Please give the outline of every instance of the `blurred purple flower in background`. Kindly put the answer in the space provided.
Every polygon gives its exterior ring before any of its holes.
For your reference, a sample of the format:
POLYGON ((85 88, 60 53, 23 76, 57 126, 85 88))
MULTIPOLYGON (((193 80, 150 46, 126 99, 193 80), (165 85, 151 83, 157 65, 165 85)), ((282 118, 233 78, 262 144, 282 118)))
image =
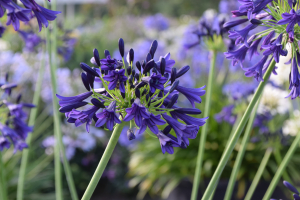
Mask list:
POLYGON ((24 50, 26 51, 33 52, 34 52, 36 46, 38 46, 42 41, 42 39, 37 35, 33 32, 18 31, 23 40, 24 40, 25 44, 24 50))
POLYGON ((169 20, 163 15, 159 13, 156 14, 152 16, 147 17, 144 21, 144 25, 146 29, 152 29, 157 31, 161 31, 165 30, 169 28, 169 20))

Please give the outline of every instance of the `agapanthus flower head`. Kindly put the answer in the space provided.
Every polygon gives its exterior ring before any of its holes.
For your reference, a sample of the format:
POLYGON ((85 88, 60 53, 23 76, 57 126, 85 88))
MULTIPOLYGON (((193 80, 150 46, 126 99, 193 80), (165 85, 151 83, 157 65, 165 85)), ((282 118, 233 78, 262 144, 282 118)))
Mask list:
POLYGON ((1 0, 0 3, 0 17, 1 19, 4 15, 6 11, 7 15, 7 21, 6 25, 13 25, 14 29, 18 31, 20 27, 20 21, 25 22, 29 22, 32 17, 31 12, 33 12, 35 17, 36 17, 38 22, 40 31, 41 31, 42 27, 42 25, 45 25, 45 27, 48 27, 48 21, 52 21, 56 19, 56 15, 60 13, 59 11, 54 11, 44 8, 35 2, 35 0, 23 0, 21 1, 25 7, 26 8, 20 7, 22 6, 17 5, 15 0, 1 0))
MULTIPOLYGON (((299 37, 297 37, 300 31, 300 17, 299 2, 295 1, 281 1, 277 2, 272 0, 259 0, 255 1, 249 0, 240 0, 241 5, 238 10, 232 11, 234 17, 244 17, 226 23, 223 26, 233 28, 239 25, 245 25, 244 28, 237 31, 233 30, 229 30, 229 37, 235 40, 236 49, 225 53, 226 58, 232 60, 235 65, 238 61, 244 70, 247 77, 253 77, 258 81, 263 81, 263 75, 271 64, 272 63, 279 63, 282 56, 283 57, 288 56, 288 48, 291 56, 291 62, 289 63, 291 72, 290 75, 290 86, 289 88, 291 91, 289 96, 292 100, 299 96, 299 71, 298 73, 299 62, 297 58, 299 57, 299 37), (249 54, 251 59, 252 55, 256 54, 257 56, 261 55, 261 59, 257 63, 250 67, 242 66, 247 54, 249 54), (245 20, 245 16, 247 16, 247 21, 245 20), (249 41, 250 37, 253 40, 249 41), (260 30, 257 29, 261 26, 260 30), (245 39, 249 38, 248 41, 245 39)), ((277 75, 275 66, 273 74, 277 75)))
POLYGON ((170 54, 163 56, 158 60, 154 60, 156 51, 158 47, 157 41, 153 41, 149 49, 149 53, 144 56, 145 60, 135 60, 135 51, 131 49, 126 58, 128 65, 124 63, 124 42, 121 38, 119 41, 119 48, 122 60, 118 60, 112 57, 106 49, 104 55, 105 59, 101 59, 98 50, 94 48, 94 54, 91 60, 95 67, 91 67, 87 64, 83 63, 79 64, 84 71, 81 77, 84 85, 88 92, 72 97, 65 97, 58 95, 60 108, 60 112, 65 113, 68 123, 75 123, 75 127, 85 124, 88 132, 93 121, 95 121, 95 127, 104 127, 105 124, 107 129, 112 130, 116 124, 126 123, 131 126, 127 133, 128 140, 134 140, 137 134, 141 134, 145 132, 155 135, 158 139, 161 145, 163 153, 174 153, 173 147, 186 148, 189 144, 189 139, 195 139, 198 133, 199 127, 204 125, 207 118, 194 118, 202 112, 196 108, 182 108, 177 105, 177 101, 179 94, 183 94, 191 103, 191 105, 195 107, 195 103, 201 103, 201 96, 205 95, 204 87, 198 88, 187 88, 180 85, 180 77, 184 76, 191 67, 186 66, 178 70, 172 66, 176 63, 170 58, 170 54), (94 81, 102 83, 103 88, 94 88, 94 81), (163 131, 165 125, 169 127, 163 131), (173 136, 171 130, 175 131, 173 136))
MULTIPOLYGON (((33 131, 33 127, 28 126, 26 122, 27 120, 27 114, 24 110, 24 108, 32 108, 35 106, 31 104, 21 103, 21 94, 16 98, 15 102, 11 102, 12 98, 10 96, 13 88, 17 86, 16 84, 0 83, 0 142, 0 152, 5 148, 10 148, 12 142, 14 146, 14 153, 18 150, 22 151, 23 149, 28 147, 25 141, 29 133, 33 131)), ((5 79, 8 83, 8 74, 5 79)))

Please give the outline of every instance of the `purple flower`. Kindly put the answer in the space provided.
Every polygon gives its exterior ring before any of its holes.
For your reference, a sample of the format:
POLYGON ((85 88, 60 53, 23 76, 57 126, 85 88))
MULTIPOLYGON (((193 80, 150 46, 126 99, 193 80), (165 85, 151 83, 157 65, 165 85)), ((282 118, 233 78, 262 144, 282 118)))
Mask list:
POLYGON ((39 26, 39 32, 40 30, 41 32, 43 24, 47 29, 49 23, 47 22, 49 21, 53 21, 56 19, 56 15, 60 14, 62 12, 58 11, 53 11, 45 8, 39 5, 33 0, 21 0, 21 1, 24 5, 26 8, 31 9, 34 13, 37 19, 39 26))
POLYGON ((135 99, 134 103, 133 103, 131 108, 127 108, 126 111, 127 114, 123 120, 124 121, 129 121, 133 119, 134 117, 135 122, 138 127, 140 127, 142 126, 142 122, 143 118, 146 119, 150 118, 150 114, 148 113, 146 108, 140 103, 140 99, 136 98, 138 99, 135 99))
POLYGON ((188 115, 186 114, 199 114, 202 112, 198 109, 192 108, 175 108, 173 109, 175 110, 170 112, 171 116, 175 119, 179 119, 183 121, 188 125, 190 125, 194 124, 199 126, 203 126, 208 118, 209 117, 203 118, 195 118, 188 115))
POLYGON ((36 46, 38 46, 42 41, 42 40, 39 36, 32 32, 19 31, 20 34, 22 38, 25 42, 25 50, 29 51, 30 52, 34 52, 36 46))
POLYGON ((263 69, 264 65, 266 62, 268 58, 268 56, 264 56, 257 64, 252 67, 243 69, 244 70, 246 71, 245 74, 246 77, 252 77, 252 76, 258 81, 264 80, 263 79, 263 69))
POLYGON ((205 92, 203 89, 207 86, 204 86, 200 88, 186 88, 178 85, 176 88, 176 90, 185 96, 186 96, 186 98, 190 101, 191 105, 195 108, 195 103, 193 102, 201 103, 202 100, 201 100, 200 96, 202 96, 206 93, 205 92))
MULTIPOLYGON (((112 59, 110 55, 109 55, 104 59, 102 59, 100 60, 101 64, 101 69, 104 70, 114 70, 120 66, 121 65, 122 65, 119 61, 113 58, 112 59)), ((94 62, 93 64, 95 64, 94 62)))
POLYGON ((232 60, 233 65, 237 65, 236 64, 238 61, 243 62, 245 59, 247 53, 249 49, 244 43, 242 46, 240 46, 237 50, 225 52, 224 54, 226 58, 232 60))
POLYGON ((95 114, 100 108, 101 107, 93 106, 85 110, 81 111, 79 111, 74 109, 71 111, 67 113, 66 114, 67 119, 68 117, 68 122, 73 123, 75 123, 76 128, 77 127, 85 123, 86 123, 86 129, 88 133, 90 130, 90 126, 92 122, 92 120, 95 116, 95 114))
POLYGON ((248 41, 247 43, 247 38, 250 31, 254 29, 260 24, 261 24, 261 21, 254 19, 252 19, 250 24, 247 25, 244 29, 237 31, 229 31, 229 38, 234 39, 235 39, 235 44, 237 45, 241 43, 245 43, 246 47, 250 48, 248 41))
POLYGON ((64 113, 72 111, 74 109, 76 109, 83 106, 87 104, 88 103, 83 101, 90 97, 93 93, 94 92, 87 92, 76 96, 70 97, 64 97, 57 94, 56 95, 59 100, 59 105, 62 107, 58 110, 60 110, 60 112, 64 113))
POLYGON ((287 50, 283 50, 282 47, 281 40, 282 42, 282 34, 280 34, 274 42, 272 42, 267 45, 262 45, 262 48, 265 49, 266 49, 263 54, 263 55, 267 56, 273 54, 274 60, 277 62, 275 63, 279 63, 279 57, 280 55, 285 56, 287 56, 287 50))
POLYGON ((237 117, 234 113, 233 115, 234 105, 229 105, 224 107, 223 107, 221 111, 222 112, 220 112, 214 116, 215 120, 219 123, 221 123, 223 121, 228 123, 232 125, 235 123, 237 117))
POLYGON ((159 118, 161 118, 160 115, 156 115, 156 116, 151 113, 149 118, 144 118, 142 124, 142 125, 139 130, 138 134, 139 134, 143 133, 146 129, 147 127, 155 134, 157 134, 159 130, 157 126, 158 125, 164 125, 166 122, 163 120, 159 118))
MULTIPOLYGON (((293 99, 297 98, 300 94, 300 83, 299 79, 300 75, 298 69, 298 67, 296 57, 294 57, 292 63, 292 67, 290 75, 290 81, 289 79, 290 84, 289 89, 291 90, 289 94, 286 98, 291 97, 291 99, 293 99)), ((297 53, 298 65, 300 61, 300 57, 299 53, 297 53)))
POLYGON ((227 95, 229 97, 233 98, 233 100, 241 100, 242 98, 246 99, 249 95, 253 94, 255 90, 258 85, 258 83, 254 81, 250 82, 245 82, 238 81, 230 83, 229 83, 224 86, 223 89, 223 93, 227 95))
POLYGON ((195 139, 197 135, 199 128, 199 126, 192 124, 194 125, 186 125, 181 123, 169 116, 165 114, 162 114, 163 117, 166 121, 174 130, 176 134, 178 141, 178 142, 180 145, 182 141, 187 145, 189 145, 188 138, 193 139, 195 139))
POLYGON ((156 89, 161 90, 165 89, 164 88, 164 85, 167 80, 168 79, 159 74, 153 74, 149 77, 150 76, 142 78, 142 81, 144 81, 148 83, 150 87, 150 91, 151 93, 155 93, 156 89))
POLYGON ((180 145, 178 143, 176 138, 170 134, 167 134, 167 135, 160 131, 155 135, 158 137, 161 147, 163 155, 164 154, 166 153, 164 152, 169 152, 167 153, 172 154, 174 153, 174 149, 172 148, 176 147, 180 147, 180 145))
POLYGON ((9 140, 2 136, 0 136, 0 151, 3 151, 4 147, 5 148, 9 149, 10 148, 10 144, 9 140))
MULTIPOLYGON (((5 27, 1 26, 1 23, 0 26, 0 38, 1 38, 5 30, 5 27)), ((1 11, 1 6, 0 9, 1 11)))
POLYGON ((111 90, 115 89, 118 83, 119 83, 119 88, 122 93, 125 93, 124 81, 125 82, 127 81, 127 77, 123 74, 125 74, 125 69, 119 69, 121 70, 116 69, 118 70, 113 70, 109 71, 109 74, 104 76, 103 79, 110 82, 108 86, 108 89, 111 90))
POLYGON ((12 2, 8 5, 10 6, 5 7, 7 10, 7 21, 6 25, 8 25, 12 24, 15 30, 18 31, 20 26, 20 21, 26 22, 30 21, 29 17, 27 16, 30 14, 31 10, 29 9, 25 9, 12 2))
POLYGON ((112 132, 114 124, 116 123, 120 124, 121 122, 118 117, 116 113, 115 114, 116 103, 114 100, 107 108, 102 111, 104 112, 97 113, 96 116, 98 119, 95 125, 96 127, 100 127, 104 125, 106 122, 106 125, 107 129, 111 130, 112 132))
MULTIPOLYGON (((156 65, 159 66, 160 66, 160 65, 162 58, 164 58, 166 63, 165 70, 165 72, 170 73, 171 73, 171 70, 172 68, 175 64, 175 60, 172 60, 170 57, 170 53, 166 54, 164 57, 160 57, 159 61, 156 62, 156 65)), ((159 67, 158 70, 159 71, 160 71, 159 67)))
POLYGON ((294 36, 294 27, 297 22, 300 27, 300 10, 295 11, 294 9, 291 9, 290 13, 283 13, 282 16, 283 19, 280 20, 276 23, 279 25, 281 25, 288 24, 286 28, 287 33, 289 33, 290 37, 290 38, 293 42, 294 36))

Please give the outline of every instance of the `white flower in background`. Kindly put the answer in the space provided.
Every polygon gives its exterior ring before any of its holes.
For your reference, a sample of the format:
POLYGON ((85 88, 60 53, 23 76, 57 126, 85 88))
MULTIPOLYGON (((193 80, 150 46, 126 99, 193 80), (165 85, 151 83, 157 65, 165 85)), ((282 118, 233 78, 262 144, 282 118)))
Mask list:
POLYGON ((275 87, 270 84, 267 84, 264 89, 258 109, 258 113, 270 112, 272 115, 279 114, 283 114, 288 112, 292 105, 290 99, 284 97, 288 96, 288 92, 279 88, 275 87))
POLYGON ((294 118, 291 118, 285 121, 283 127, 283 134, 285 135, 296 136, 300 131, 300 112, 299 110, 295 110, 294 113, 294 118))

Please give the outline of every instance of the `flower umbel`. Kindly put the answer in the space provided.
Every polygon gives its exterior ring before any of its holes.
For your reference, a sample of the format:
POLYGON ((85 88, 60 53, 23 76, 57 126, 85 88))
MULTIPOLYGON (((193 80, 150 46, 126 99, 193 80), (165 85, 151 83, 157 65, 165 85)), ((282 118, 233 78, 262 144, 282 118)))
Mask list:
POLYGON ((91 59, 92 67, 84 63, 79 64, 84 71, 81 77, 84 85, 88 92, 72 97, 65 97, 58 95, 60 107, 60 112, 65 113, 69 123, 75 123, 75 127, 86 123, 87 132, 94 119, 96 127, 102 127, 106 124, 107 129, 113 130, 115 124, 125 123, 130 122, 130 128, 127 134, 129 140, 136 139, 135 134, 141 134, 145 132, 156 136, 160 143, 163 153, 167 152, 171 154, 174 152, 173 147, 186 148, 189 144, 189 139, 195 139, 198 133, 199 127, 204 125, 207 118, 196 118, 189 115, 200 115, 200 110, 193 108, 180 108, 177 104, 178 95, 182 94, 190 101, 192 106, 195 107, 195 103, 201 103, 201 96, 205 95, 204 87, 198 88, 187 88, 180 86, 180 77, 184 75, 190 68, 186 66, 177 71, 173 66, 176 62, 170 59, 170 54, 163 56, 157 61, 153 59, 158 45, 157 40, 153 42, 147 55, 145 55, 145 60, 140 60, 136 61, 136 69, 134 66, 134 50, 130 49, 126 59, 128 64, 127 66, 124 61, 124 42, 122 38, 119 41, 119 50, 123 60, 118 60, 111 57, 109 52, 105 50, 105 58, 101 60, 97 49, 94 49, 94 54, 91 59), (102 83, 103 88, 94 88, 94 81, 102 83), (177 137, 171 134, 172 128, 177 137), (164 124, 168 124, 166 128, 162 131, 164 124), (133 131, 136 126, 137 132, 133 131))

